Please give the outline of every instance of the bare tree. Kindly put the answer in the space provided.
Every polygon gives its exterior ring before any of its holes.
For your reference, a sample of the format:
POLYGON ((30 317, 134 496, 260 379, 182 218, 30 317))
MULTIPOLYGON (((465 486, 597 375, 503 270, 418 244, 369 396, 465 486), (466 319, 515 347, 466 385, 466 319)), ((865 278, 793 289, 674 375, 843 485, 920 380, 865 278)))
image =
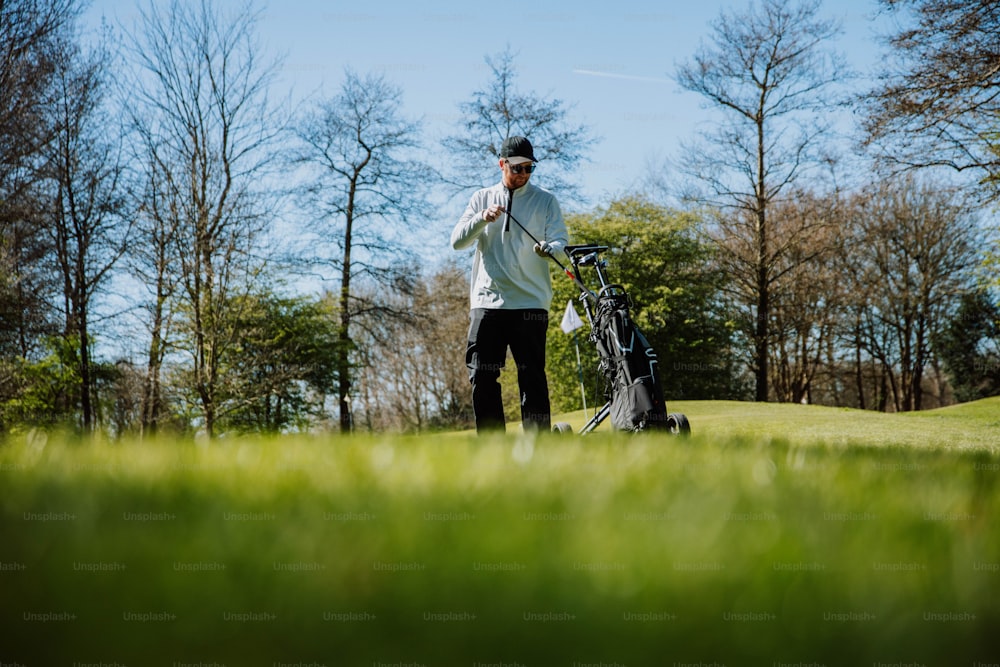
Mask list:
POLYGON ((991 0, 879 0, 892 16, 899 20, 899 31, 887 39, 890 51, 877 87, 866 96, 867 106, 862 115, 867 144, 877 150, 878 156, 892 165, 905 169, 942 166, 974 174, 987 200, 1000 198, 1000 137, 996 131, 1000 110, 1000 52, 997 48, 997 36, 1000 31, 1000 6, 991 0))
POLYGON ((331 98, 315 103, 301 118, 295 128, 297 144, 290 159, 302 172, 303 187, 298 192, 306 210, 314 217, 310 222, 316 234, 306 234, 315 251, 333 247, 336 251, 319 259, 339 274, 338 311, 340 317, 338 379, 339 422, 342 433, 352 430, 350 398, 355 370, 351 352, 355 345, 352 328, 365 325, 366 318, 407 316, 385 296, 411 290, 416 261, 398 238, 408 221, 425 212, 431 169, 417 161, 420 125, 401 114, 402 91, 379 75, 363 76, 348 70, 340 91, 331 98))
MULTIPOLYGON (((238 300, 261 266, 262 238, 267 229, 269 209, 265 186, 272 142, 283 125, 267 99, 267 88, 276 71, 276 63, 262 61, 254 30, 261 15, 247 3, 227 14, 207 0, 192 5, 174 0, 167 4, 150 3, 141 13, 139 31, 130 38, 129 47, 139 69, 129 81, 130 119, 143 154, 143 214, 151 241, 148 272, 154 279, 153 332, 149 353, 150 373, 158 373, 163 353, 166 304, 176 295, 171 312, 183 326, 183 351, 191 358, 186 379, 208 436, 214 435, 220 382, 220 355, 238 334, 224 309, 238 300)), ((150 400, 156 400, 159 377, 151 379, 150 400)))
POLYGON ((844 275, 852 284, 852 295, 864 300, 855 307, 857 341, 881 367, 879 385, 884 380, 887 391, 877 388, 883 396, 892 398, 892 406, 897 411, 921 410, 923 406, 924 373, 934 362, 932 341, 938 338, 961 301, 961 295, 972 290, 980 245, 977 219, 958 194, 909 178, 882 183, 870 192, 859 194, 849 209, 853 215, 845 221, 853 238, 853 270, 844 275))
MULTIPOLYGON (((1000 135, 996 130, 1000 115, 1000 50, 996 47, 1000 26, 1000 6, 991 0, 879 0, 889 15, 897 20, 898 32, 887 36, 889 51, 878 85, 864 97, 863 114, 864 143, 882 163, 895 171, 942 168, 973 177, 965 186, 978 197, 978 204, 995 204, 1000 198, 1000 135)), ((995 241, 988 246, 984 267, 994 288, 1000 285, 1000 246, 995 241)))
POLYGON ((146 161, 155 151, 154 137, 148 134, 142 138, 134 157, 137 164, 142 164, 147 171, 140 178, 136 192, 136 227, 128 257, 129 268, 140 288, 146 290, 148 296, 140 306, 144 316, 143 323, 148 332, 139 412, 141 416, 139 434, 153 434, 158 430, 165 408, 162 383, 162 370, 170 344, 173 317, 170 307, 174 300, 178 281, 180 217, 175 210, 169 182, 169 173, 154 161, 146 161))
MULTIPOLYGON (((46 113, 53 100, 55 62, 79 12, 79 4, 73 0, 8 0, 0 3, 0 323, 0 354, 27 357, 35 350, 38 337, 49 330, 47 307, 50 294, 54 292, 46 262, 50 248, 45 237, 44 194, 38 191, 45 151, 53 139, 55 132, 51 115, 46 113)), ((0 395, 15 384, 11 377, 0 377, 0 395)))
POLYGON ((864 238, 855 232, 853 222, 864 217, 866 196, 857 193, 844 199, 838 208, 838 241, 829 260, 833 274, 841 279, 840 289, 847 294, 840 302, 834 347, 827 355, 828 369, 834 383, 843 382, 843 391, 833 392, 844 396, 844 400, 837 404, 848 404, 861 409, 884 409, 885 392, 879 392, 883 384, 880 380, 872 385, 872 378, 880 372, 868 350, 866 323, 874 292, 879 289, 878 280, 871 265, 865 258, 864 238), (874 394, 868 389, 872 386, 877 387, 874 394))
POLYGON ((766 252, 761 252, 759 228, 754 211, 718 211, 705 232, 719 250, 714 261, 728 278, 723 288, 743 337, 749 342, 747 364, 754 371, 756 390, 761 388, 760 372, 762 368, 768 372, 766 386, 770 397, 772 378, 780 377, 776 393, 778 400, 802 400, 818 362, 814 357, 825 336, 813 328, 819 323, 825 328, 827 320, 821 303, 828 295, 818 290, 817 276, 823 273, 822 257, 831 250, 836 237, 831 228, 834 220, 826 198, 796 188, 788 199, 771 201, 768 212, 766 252), (768 319, 762 335, 760 319, 762 286, 766 294, 765 302, 768 319), (780 366, 776 370, 771 367, 776 354, 780 366), (788 362, 799 367, 793 370, 788 368, 788 362), (788 345, 798 345, 794 354, 788 345), (793 381, 789 373, 799 378, 793 381))
POLYGON ((428 363, 428 391, 432 398, 435 411, 432 421, 433 425, 470 427, 475 424, 469 388, 468 368, 462 363, 467 348, 468 328, 468 318, 456 317, 456 313, 466 313, 468 305, 468 271, 451 262, 441 267, 425 281, 425 288, 419 292, 415 310, 421 317, 424 339, 433 343, 427 345, 428 363))
POLYGON ((410 321, 384 319, 379 329, 368 329, 363 332, 368 339, 368 344, 361 344, 359 352, 365 355, 365 373, 358 382, 364 413, 360 418, 370 430, 393 429, 408 431, 422 431, 435 428, 470 427, 473 418, 467 370, 462 362, 467 344, 467 319, 454 316, 466 311, 468 303, 466 271, 449 262, 427 277, 420 277, 412 294, 399 297, 399 308, 413 313, 410 321))
POLYGON ((52 138, 53 127, 46 122, 44 111, 48 104, 54 61, 59 57, 63 39, 81 10, 76 0, 6 0, 0 4, 0 195, 0 206, 7 206, 18 182, 23 183, 24 171, 31 171, 31 161, 52 138))
MULTIPOLYGON (((433 350, 437 341, 427 336, 423 319, 419 315, 408 321, 397 318, 383 318, 359 330, 355 335, 358 366, 364 368, 364 372, 358 374, 354 386, 359 409, 355 411, 356 427, 371 431, 385 431, 420 432, 426 430, 434 413, 433 397, 430 391, 433 350)), ((413 309, 417 294, 395 295, 396 306, 400 311, 413 309)))
POLYGON ((515 55, 509 48, 485 59, 492 77, 485 87, 473 93, 470 100, 459 105, 461 116, 459 131, 444 138, 442 143, 451 158, 448 171, 442 177, 458 192, 487 186, 497 178, 497 162, 502 142, 511 135, 525 136, 531 141, 544 173, 546 188, 568 198, 581 198, 570 176, 596 141, 586 126, 571 124, 567 119, 572 108, 561 100, 518 90, 516 83, 515 55))
POLYGON ((50 179, 52 207, 49 231, 61 286, 62 310, 64 314, 64 336, 75 343, 79 368, 79 405, 82 429, 86 432, 93 431, 95 414, 91 341, 95 298, 108 281, 112 270, 124 252, 130 225, 120 188, 123 165, 121 158, 121 135, 107 109, 107 74, 111 55, 102 45, 87 55, 68 43, 60 59, 55 63, 56 97, 50 109, 57 132, 48 152, 46 171, 50 179))
POLYGON ((734 232, 744 250, 731 258, 753 300, 755 400, 768 401, 771 292, 778 269, 775 260, 781 250, 775 248, 768 211, 809 167, 826 163, 822 139, 832 133, 829 109, 836 104, 836 86, 850 76, 840 56, 824 48, 840 31, 837 21, 818 19, 820 0, 763 0, 744 13, 724 11, 714 23, 710 45, 701 47, 690 63, 680 65, 675 76, 681 87, 704 97, 707 105, 722 112, 725 118, 714 131, 703 132, 697 144, 684 147, 683 170, 698 187, 686 195, 694 200, 720 208, 728 218, 723 234, 734 232))
POLYGON ((835 217, 840 208, 834 195, 823 197, 800 191, 792 201, 779 203, 771 212, 774 246, 786 248, 775 259, 773 290, 771 308, 771 380, 773 395, 782 402, 813 403, 814 384, 827 366, 824 356, 835 337, 845 295, 845 282, 833 260, 839 243, 840 228, 835 217))
POLYGON ((43 352, 47 338, 58 330, 58 312, 52 310, 52 297, 60 291, 51 264, 51 246, 46 230, 46 193, 42 191, 44 154, 54 136, 52 118, 46 111, 52 103, 54 82, 53 71, 63 40, 71 34, 81 6, 74 0, 7 0, 0 3, 0 432, 9 425, 3 408, 7 402, 20 400, 35 381, 25 371, 43 352))

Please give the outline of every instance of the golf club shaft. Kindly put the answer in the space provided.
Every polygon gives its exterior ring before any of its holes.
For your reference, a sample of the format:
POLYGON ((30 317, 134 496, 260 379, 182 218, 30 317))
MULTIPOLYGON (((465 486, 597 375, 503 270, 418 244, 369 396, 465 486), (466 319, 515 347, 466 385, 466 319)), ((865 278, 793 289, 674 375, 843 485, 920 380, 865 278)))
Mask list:
MULTIPOLYGON (((585 295, 592 296, 592 292, 581 282, 573 272, 568 269, 556 258, 550 254, 546 256, 554 261, 557 265, 577 286, 585 295)), ((529 237, 536 245, 541 243, 538 239, 517 220, 508 210, 506 213, 508 218, 516 223, 529 237)))

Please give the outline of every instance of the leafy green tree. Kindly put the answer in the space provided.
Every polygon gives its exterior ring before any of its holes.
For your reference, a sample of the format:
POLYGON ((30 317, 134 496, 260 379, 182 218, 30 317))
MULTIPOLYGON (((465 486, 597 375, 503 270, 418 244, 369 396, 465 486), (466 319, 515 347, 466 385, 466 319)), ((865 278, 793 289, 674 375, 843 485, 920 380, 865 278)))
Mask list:
POLYGON ((935 341, 935 347, 950 376, 956 399, 960 401, 969 401, 1000 394, 1000 309, 985 290, 963 293, 959 308, 940 336, 935 341))
POLYGON ((4 390, 6 395, 0 404, 0 432, 8 431, 19 425, 75 428, 80 381, 79 346, 71 337, 52 335, 45 339, 45 353, 36 359, 9 359, 4 362, 8 369, 14 382, 4 390))
MULTIPOLYGON (((624 286, 633 299, 633 317, 658 354, 661 377, 666 399, 744 398, 732 345, 732 327, 720 305, 720 292, 723 276, 712 268, 713 248, 696 235, 698 220, 694 215, 665 208, 637 195, 616 199, 610 205, 590 213, 566 217, 572 244, 594 243, 613 247, 607 254, 609 279, 624 286)), ((558 329, 568 301, 573 300, 579 315, 585 319, 577 287, 555 268, 553 277, 554 291, 548 346, 550 395, 555 409, 579 409, 580 395, 574 339, 558 329)), ((597 357, 593 345, 586 340, 589 326, 578 330, 588 408, 604 386, 596 374, 597 357)), ((593 289, 597 286, 595 275, 583 273, 584 282, 593 289)))
POLYGON ((332 300, 279 296, 268 292, 239 297, 225 311, 238 313, 234 328, 240 332, 237 343, 226 349, 220 361, 220 374, 223 380, 219 398, 219 424, 222 429, 272 433, 307 427, 312 420, 322 415, 326 396, 335 389, 338 370, 338 325, 332 300))

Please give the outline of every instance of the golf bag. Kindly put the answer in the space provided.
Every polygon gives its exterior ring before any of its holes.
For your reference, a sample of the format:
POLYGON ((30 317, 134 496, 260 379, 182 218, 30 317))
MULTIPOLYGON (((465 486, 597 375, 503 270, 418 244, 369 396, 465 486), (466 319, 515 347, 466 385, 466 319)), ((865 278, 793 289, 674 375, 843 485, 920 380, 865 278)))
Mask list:
POLYGON ((591 328, 589 339, 595 344, 599 358, 598 369, 604 380, 604 405, 581 430, 581 434, 590 433, 610 415, 614 429, 628 431, 662 430, 677 434, 690 433, 690 426, 686 416, 680 413, 668 413, 659 374, 657 354, 631 316, 632 301, 623 286, 609 282, 605 271, 607 262, 599 256, 609 247, 593 245, 572 245, 564 248, 572 263, 572 271, 565 270, 581 291, 581 297, 591 328), (600 286, 596 293, 585 286, 580 274, 580 267, 594 266, 600 286))
POLYGON ((667 414, 657 367, 657 354, 630 315, 630 298, 626 293, 616 291, 603 293, 598 297, 590 339, 596 345, 599 356, 599 369, 605 380, 605 398, 610 404, 610 416, 613 427, 618 430, 637 431, 666 427, 667 414))

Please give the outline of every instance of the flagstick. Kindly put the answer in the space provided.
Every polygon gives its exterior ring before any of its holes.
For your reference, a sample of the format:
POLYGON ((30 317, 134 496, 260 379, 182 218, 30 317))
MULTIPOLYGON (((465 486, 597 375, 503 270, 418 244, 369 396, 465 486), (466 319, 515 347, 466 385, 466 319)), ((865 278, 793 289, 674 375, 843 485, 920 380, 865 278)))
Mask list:
POLYGON ((589 422, 589 417, 587 413, 586 395, 583 378, 581 358, 576 330, 585 325, 577 314, 571 300, 569 300, 560 326, 564 333, 568 334, 572 332, 576 351, 578 375, 581 391, 581 396, 583 403, 585 417, 589 422))
POLYGON ((578 371, 578 375, 581 391, 581 395, 585 417, 585 420, 589 421, 583 377, 581 360, 577 334, 575 328, 573 332, 574 338, 574 343, 576 351, 578 371))

